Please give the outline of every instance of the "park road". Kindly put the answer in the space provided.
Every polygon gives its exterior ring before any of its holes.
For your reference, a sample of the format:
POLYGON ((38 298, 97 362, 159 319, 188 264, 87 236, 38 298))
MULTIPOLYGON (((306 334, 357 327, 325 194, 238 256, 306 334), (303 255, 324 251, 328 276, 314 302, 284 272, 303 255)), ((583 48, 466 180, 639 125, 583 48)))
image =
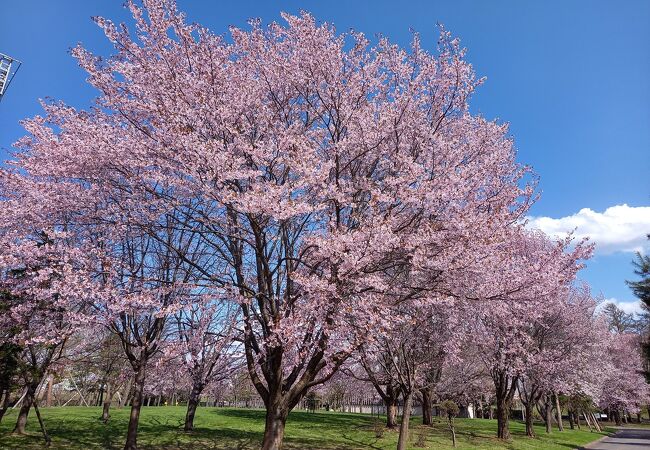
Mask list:
POLYGON ((634 428, 621 428, 613 435, 595 443, 590 444, 584 447, 585 449, 594 450, 650 450, 650 429, 634 428))

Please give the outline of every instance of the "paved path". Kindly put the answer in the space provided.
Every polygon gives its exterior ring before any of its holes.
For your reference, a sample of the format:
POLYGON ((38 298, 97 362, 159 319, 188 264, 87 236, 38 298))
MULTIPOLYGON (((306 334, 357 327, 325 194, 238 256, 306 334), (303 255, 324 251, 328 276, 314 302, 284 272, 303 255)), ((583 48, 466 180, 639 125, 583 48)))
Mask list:
POLYGON ((586 446, 585 449, 596 450, 650 450, 650 429, 632 428, 622 428, 624 429, 619 429, 617 433, 600 441, 586 446))

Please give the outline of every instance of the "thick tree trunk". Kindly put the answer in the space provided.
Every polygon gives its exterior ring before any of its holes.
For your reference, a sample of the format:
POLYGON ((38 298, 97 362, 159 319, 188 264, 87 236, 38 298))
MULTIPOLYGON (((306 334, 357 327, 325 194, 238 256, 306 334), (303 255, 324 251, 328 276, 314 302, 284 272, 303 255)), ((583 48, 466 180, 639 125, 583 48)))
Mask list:
POLYGON ((102 422, 107 423, 110 417, 110 408, 113 394, 112 390, 112 386, 110 382, 106 383, 105 393, 103 401, 102 422))
POLYGON ((393 429, 397 427, 398 400, 399 400, 399 389, 396 389, 393 385, 389 384, 386 386, 385 391, 377 382, 372 382, 375 389, 379 394, 383 401, 386 409, 386 427, 389 429, 393 429))
POLYGON ((545 432, 550 434, 552 431, 552 407, 550 398, 550 394, 546 395, 545 402, 545 422, 546 428, 545 432))
POLYGON ((493 374, 493 380, 495 384, 496 409, 497 419, 497 438, 505 440, 510 439, 509 422, 510 410, 515 393, 516 393, 519 382, 517 377, 511 378, 507 375, 505 371, 500 371, 502 372, 493 374))
POLYGON ((525 402, 525 417, 526 431, 526 435, 530 437, 535 437, 534 429, 533 424, 533 405, 531 401, 525 402))
POLYGON ((0 404, 0 424, 2 421, 2 419, 8 409, 10 405, 10 399, 11 393, 10 389, 6 389, 5 391, 1 393, 2 397, 2 400, 0 404))
POLYGON ((509 427, 509 419, 510 407, 509 403, 506 398, 498 395, 496 403, 497 427, 497 438, 506 440, 510 438, 509 427))
POLYGON ((398 402, 396 398, 394 398, 385 401, 387 415, 387 419, 386 428, 393 429, 397 427, 398 402))
POLYGON ((188 400, 187 410, 185 419, 184 430, 187 431, 192 431, 194 428, 194 419, 197 407, 199 403, 200 397, 203 387, 201 383, 196 382, 194 384, 188 400))
POLYGON ((404 393, 404 402, 401 422, 397 447, 397 450, 406 450, 408 445, 409 425, 412 406, 412 393, 404 393))
POLYGON ((127 433, 127 437, 124 450, 137 450, 137 434, 139 422, 139 418, 142 405, 144 384, 145 382, 145 364, 141 362, 140 366, 136 372, 133 387, 133 393, 129 423, 127 433))
POLYGON ((432 426, 433 422, 432 421, 432 400, 431 389, 426 388, 421 390, 422 398, 422 411, 423 425, 432 426))
POLYGON ((621 418, 620 411, 616 410, 613 414, 614 415, 615 423, 618 426, 622 425, 621 424, 621 418))
POLYGON ((267 406, 265 428, 264 436, 262 446, 262 450, 282 450, 284 432, 289 411, 289 407, 283 402, 276 402, 275 404, 267 406))
POLYGON ((27 390, 24 396, 13 433, 20 434, 25 434, 25 430, 27 422, 28 415, 31 408, 35 399, 36 391, 40 382, 40 378, 38 381, 34 380, 28 385, 27 390))
POLYGON ((574 414, 572 410, 569 410, 568 413, 569 419, 570 429, 575 429, 574 414))
POLYGON ((562 432, 563 431, 564 431, 563 427, 562 418, 562 411, 560 403, 558 394, 557 393, 554 395, 555 399, 556 412, 557 418, 558 430, 562 432))

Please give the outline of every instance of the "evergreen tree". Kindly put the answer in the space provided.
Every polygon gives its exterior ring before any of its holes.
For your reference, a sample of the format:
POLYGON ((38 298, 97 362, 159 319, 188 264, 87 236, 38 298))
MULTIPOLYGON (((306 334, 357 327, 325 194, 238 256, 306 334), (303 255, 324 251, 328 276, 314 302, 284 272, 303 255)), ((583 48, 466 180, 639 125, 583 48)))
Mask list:
MULTIPOLYGON (((650 255, 644 255, 637 251, 636 258, 633 262, 635 269, 635 274, 639 276, 641 280, 635 281, 627 281, 627 283, 634 293, 641 301, 644 312, 641 316, 643 324, 643 329, 645 336, 643 341, 642 348, 645 359, 645 373, 646 379, 650 384, 650 255)), ((647 238, 650 239, 650 234, 647 238)))

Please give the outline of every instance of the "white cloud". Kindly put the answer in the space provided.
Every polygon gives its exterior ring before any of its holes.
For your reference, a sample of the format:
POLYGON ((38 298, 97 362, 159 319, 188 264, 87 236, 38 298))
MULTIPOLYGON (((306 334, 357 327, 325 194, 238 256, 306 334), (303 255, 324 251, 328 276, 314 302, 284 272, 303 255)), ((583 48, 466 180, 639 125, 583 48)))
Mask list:
POLYGON ((628 252, 639 251, 647 252, 650 247, 646 236, 650 231, 650 207, 632 207, 625 204, 610 207, 601 213, 594 211, 589 208, 583 208, 578 213, 557 219, 549 217, 529 217, 528 227, 532 229, 539 229, 554 237, 565 237, 568 232, 575 230, 574 236, 579 239, 587 237, 596 244, 596 251, 600 253, 628 252))
POLYGON ((624 301, 613 298, 609 298, 605 300, 598 306, 601 308, 608 303, 612 303, 616 305, 620 309, 627 313, 633 313, 638 314, 643 312, 641 302, 637 300, 628 301, 624 301))

